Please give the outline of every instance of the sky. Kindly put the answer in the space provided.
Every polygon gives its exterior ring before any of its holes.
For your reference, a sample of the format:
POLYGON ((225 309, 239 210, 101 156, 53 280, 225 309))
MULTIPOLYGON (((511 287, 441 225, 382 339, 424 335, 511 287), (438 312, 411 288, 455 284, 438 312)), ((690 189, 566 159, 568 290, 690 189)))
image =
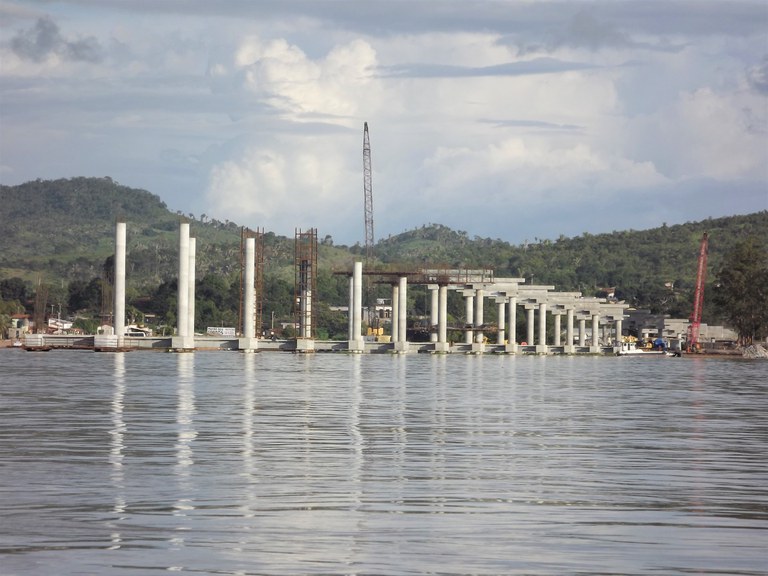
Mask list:
POLYGON ((337 244, 364 243, 363 124, 370 128, 375 241, 434 222, 474 235, 517 243, 631 229, 638 230, 768 209, 768 2, 731 0, 664 1, 356 0, 58 0, 0 1, 0 184, 80 176, 109 176, 121 184, 155 193, 172 209, 292 237, 296 229, 316 228, 320 239, 330 235, 337 244))

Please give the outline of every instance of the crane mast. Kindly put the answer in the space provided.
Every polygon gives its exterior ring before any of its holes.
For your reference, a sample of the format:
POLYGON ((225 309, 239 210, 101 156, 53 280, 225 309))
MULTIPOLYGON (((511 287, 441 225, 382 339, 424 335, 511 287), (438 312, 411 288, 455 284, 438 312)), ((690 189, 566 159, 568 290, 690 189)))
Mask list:
POLYGON ((689 352, 698 347, 703 305, 704 301, 704 287, 706 279, 706 272, 708 248, 708 234, 704 233, 701 240, 698 262, 698 267, 694 295, 694 303, 687 336, 687 348, 689 352))
POLYGON ((363 144, 363 166, 364 188, 364 207, 365 229, 365 254, 367 263, 371 260, 374 242, 373 209, 372 177, 371 162, 371 154, 368 127, 367 121, 364 125, 363 144))

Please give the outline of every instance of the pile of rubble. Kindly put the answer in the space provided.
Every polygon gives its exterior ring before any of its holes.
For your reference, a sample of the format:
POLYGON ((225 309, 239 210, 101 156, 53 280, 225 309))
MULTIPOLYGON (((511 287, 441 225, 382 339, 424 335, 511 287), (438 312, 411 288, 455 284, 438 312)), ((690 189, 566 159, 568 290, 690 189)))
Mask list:
POLYGON ((768 350, 760 344, 752 344, 744 349, 743 354, 744 358, 759 358, 768 359, 768 350))

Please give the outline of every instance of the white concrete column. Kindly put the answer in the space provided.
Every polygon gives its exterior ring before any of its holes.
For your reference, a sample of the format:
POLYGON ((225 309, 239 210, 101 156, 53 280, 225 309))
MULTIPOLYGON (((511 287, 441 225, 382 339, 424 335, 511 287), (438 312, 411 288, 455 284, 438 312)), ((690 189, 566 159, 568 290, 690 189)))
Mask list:
POLYGON ((118 338, 118 347, 119 345, 119 339, 123 337, 125 333, 125 297, 126 275, 126 222, 116 222, 115 249, 114 272, 114 316, 113 321, 114 333, 118 338))
POLYGON ((349 280, 349 287, 348 310, 348 340, 352 341, 355 340, 354 333, 354 316, 354 277, 350 275, 349 280))
POLYGON ((509 308, 509 329, 508 340, 511 345, 515 347, 513 351, 516 351, 516 344, 517 335, 516 337, 517 311, 517 297, 511 297, 508 304, 509 308))
POLYGON ((189 238, 189 271, 188 294, 188 313, 187 336, 194 339, 195 321, 195 294, 196 272, 196 238, 189 238))
POLYGON ((439 286, 439 303, 438 326, 438 342, 443 343, 447 343, 447 294, 448 290, 447 286, 439 286))
POLYGON ((568 309, 567 312, 566 340, 566 346, 570 347, 573 346, 574 338, 574 313, 573 309, 568 309))
POLYGON ((244 303, 242 333, 245 338, 255 338, 255 326, 254 322, 255 312, 255 238, 246 238, 245 247, 245 258, 244 303))
POLYGON ((614 345, 617 346, 621 346, 622 341, 623 323, 623 319, 617 319, 615 322, 616 337, 614 345))
POLYGON ((484 335, 482 329, 484 322, 484 289, 477 289, 475 299, 475 315, 474 322, 476 329, 475 340, 478 344, 482 344, 484 340, 484 335))
POLYGON ((534 345, 534 307, 530 307, 526 309, 526 317, 527 339, 527 345, 534 345))
POLYGON ((592 316, 592 347, 599 347, 599 314, 595 313, 592 316))
POLYGON ((188 334, 189 294, 188 283, 189 285, 189 233, 190 225, 186 222, 181 222, 179 230, 179 265, 177 301, 177 332, 180 337, 184 337, 188 334))
POLYGON ((546 303, 539 303, 539 331, 538 340, 537 344, 541 346, 546 346, 546 313, 547 307, 546 303))
POLYGON ((465 343, 470 345, 473 341, 473 331, 470 327, 474 325, 474 295, 471 293, 465 295, 465 312, 467 328, 465 330, 465 343))
POLYGON ((363 340, 362 333, 362 262, 355 262, 353 270, 354 287, 353 310, 353 326, 354 340, 359 341, 363 340))
POLYGON ((407 341, 407 277, 399 277, 399 296, 398 319, 398 341, 402 343, 407 341))
POLYGON ((506 306, 505 301, 501 300, 497 302, 497 314, 498 318, 497 339, 497 345, 504 345, 505 341, 505 333, 506 321, 505 312, 506 306))
POLYGON ((556 314, 554 318, 554 346, 561 346, 561 314, 556 314))
POLYGON ((399 332, 399 284, 392 284, 392 301, 391 324, 391 342, 398 342, 399 332))
POLYGON ((584 318, 580 318, 578 323, 579 329, 579 346, 583 348, 586 344, 586 321, 584 318))
POLYGON ((430 292, 430 341, 434 342, 438 341, 438 335, 436 330, 439 320, 439 287, 436 285, 429 285, 428 288, 430 292))

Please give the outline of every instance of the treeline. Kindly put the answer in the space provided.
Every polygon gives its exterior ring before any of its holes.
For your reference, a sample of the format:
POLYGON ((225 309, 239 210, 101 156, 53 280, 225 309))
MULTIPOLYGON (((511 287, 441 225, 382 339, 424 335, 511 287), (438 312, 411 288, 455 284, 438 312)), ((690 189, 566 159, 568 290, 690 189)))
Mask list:
MULTIPOLYGON (((32 312, 38 292, 44 291, 46 305, 83 318, 97 319, 111 300, 107 292, 114 248, 114 221, 119 218, 128 222, 127 296, 130 313, 140 320, 142 314, 154 314, 159 324, 175 325, 178 226, 180 219, 192 222, 193 235, 197 237, 197 325, 236 325, 240 312, 241 228, 236 223, 211 217, 170 211, 158 197, 146 191, 124 187, 108 178, 76 178, 47 181, 38 180, 17 186, 0 186, 0 220, 5 224, 0 239, 0 315, 9 309, 32 312)), ((610 293, 634 306, 678 317, 690 316, 701 234, 710 233, 708 294, 726 255, 741 241, 752 237, 759 254, 768 247, 768 211, 751 214, 649 229, 534 240, 514 245, 499 239, 481 238, 434 223, 377 241, 373 266, 399 267, 493 268, 497 277, 520 277, 537 284, 550 284, 562 291, 578 291, 588 297, 610 293)), ((264 313, 269 322, 291 319, 294 284, 294 239, 264 233, 264 313)), ((331 235, 319 232, 318 304, 327 324, 347 328, 327 307, 348 303, 347 278, 333 274, 333 269, 350 269, 352 261, 362 258, 362 247, 335 246, 331 235)), ((426 292, 410 290, 409 308, 416 316, 426 311, 426 292)), ((722 311, 713 307, 713 299, 705 299, 704 320, 713 323, 723 319, 722 311)), ((458 319, 462 313, 461 298, 450 299, 449 308, 458 319)), ((388 286, 373 286, 372 296, 388 297, 388 286)))

